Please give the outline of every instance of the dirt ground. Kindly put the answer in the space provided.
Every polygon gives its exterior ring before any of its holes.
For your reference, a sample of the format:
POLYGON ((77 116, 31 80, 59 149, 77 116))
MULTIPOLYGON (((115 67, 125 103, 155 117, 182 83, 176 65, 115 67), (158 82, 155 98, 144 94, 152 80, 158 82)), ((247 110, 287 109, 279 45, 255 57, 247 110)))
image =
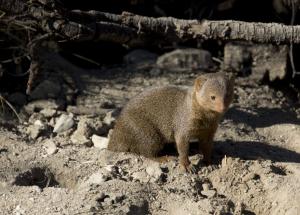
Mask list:
POLYGON ((215 138, 215 147, 213 155, 213 164, 209 166, 202 164, 202 154, 191 154, 190 159, 198 168, 198 174, 184 174, 178 170, 178 160, 160 164, 140 156, 124 153, 116 153, 93 146, 92 135, 107 136, 119 111, 130 97, 150 86, 177 85, 191 85, 194 78, 199 72, 179 71, 166 71, 152 68, 151 61, 144 64, 132 64, 87 71, 75 69, 71 72, 73 76, 79 77, 75 84, 80 90, 78 94, 68 81, 69 74, 64 78, 59 79, 62 92, 70 92, 75 100, 69 103, 67 94, 62 98, 56 95, 45 100, 38 96, 20 109, 20 116, 26 121, 21 124, 2 115, 0 130, 0 214, 36 215, 75 214, 196 214, 276 214, 295 215, 300 214, 300 107, 287 93, 259 84, 257 80, 247 77, 238 77, 236 81, 234 102, 220 125, 215 138), (72 122, 67 130, 56 134, 53 130, 62 114, 71 114, 72 122), (66 103, 61 106, 61 99, 66 103))

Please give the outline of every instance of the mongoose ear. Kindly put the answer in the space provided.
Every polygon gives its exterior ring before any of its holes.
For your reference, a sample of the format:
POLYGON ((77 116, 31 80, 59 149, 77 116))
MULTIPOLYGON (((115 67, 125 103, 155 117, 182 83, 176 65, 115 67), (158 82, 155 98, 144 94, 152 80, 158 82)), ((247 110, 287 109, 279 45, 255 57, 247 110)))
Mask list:
POLYGON ((202 76, 197 77, 194 83, 195 91, 199 91, 207 79, 206 77, 202 75, 202 76))

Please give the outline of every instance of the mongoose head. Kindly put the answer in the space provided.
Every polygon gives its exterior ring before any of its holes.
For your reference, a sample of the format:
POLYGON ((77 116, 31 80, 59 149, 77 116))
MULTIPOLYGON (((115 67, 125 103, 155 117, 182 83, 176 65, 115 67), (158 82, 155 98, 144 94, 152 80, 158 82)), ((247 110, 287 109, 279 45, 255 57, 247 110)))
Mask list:
POLYGON ((201 108, 219 113, 223 113, 226 112, 233 98, 234 76, 229 76, 222 72, 213 73, 201 75, 196 78, 194 85, 194 91, 196 98, 197 103, 201 108))

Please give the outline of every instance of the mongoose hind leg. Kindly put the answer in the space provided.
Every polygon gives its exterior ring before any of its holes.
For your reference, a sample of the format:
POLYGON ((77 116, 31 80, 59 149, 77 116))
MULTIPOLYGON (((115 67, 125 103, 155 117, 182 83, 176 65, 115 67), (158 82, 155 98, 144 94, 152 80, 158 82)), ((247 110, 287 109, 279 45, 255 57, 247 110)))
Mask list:
POLYGON ((132 139, 134 139, 133 143, 134 143, 131 147, 131 152, 133 152, 144 156, 149 158, 153 157, 157 157, 158 155, 162 150, 164 146, 161 135, 160 134, 157 130, 155 126, 151 124, 152 123, 147 120, 138 118, 138 116, 131 116, 130 118, 130 122, 128 123, 130 127, 130 134, 132 139))

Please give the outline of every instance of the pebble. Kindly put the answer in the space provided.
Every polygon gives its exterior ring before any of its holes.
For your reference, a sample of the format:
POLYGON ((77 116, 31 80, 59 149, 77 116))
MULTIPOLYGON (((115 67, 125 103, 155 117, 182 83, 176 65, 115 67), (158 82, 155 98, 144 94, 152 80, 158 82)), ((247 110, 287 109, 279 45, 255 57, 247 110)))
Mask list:
POLYGON ((146 169, 146 173, 150 176, 156 180, 159 180, 162 176, 163 173, 161 168, 158 163, 155 162, 155 163, 150 164, 146 169))
POLYGON ((57 121, 54 127, 53 132, 56 133, 60 133, 68 130, 74 126, 74 123, 73 114, 68 114, 70 115, 64 114, 62 114, 57 121))
POLYGON ((99 136, 94 134, 93 136, 92 134, 92 138, 91 138, 94 145, 94 147, 101 149, 106 149, 108 146, 109 139, 108 138, 99 136))
POLYGON ((52 155, 58 152, 58 149, 55 143, 51 140, 47 140, 47 141, 44 145, 45 150, 47 154, 48 155, 52 155))

